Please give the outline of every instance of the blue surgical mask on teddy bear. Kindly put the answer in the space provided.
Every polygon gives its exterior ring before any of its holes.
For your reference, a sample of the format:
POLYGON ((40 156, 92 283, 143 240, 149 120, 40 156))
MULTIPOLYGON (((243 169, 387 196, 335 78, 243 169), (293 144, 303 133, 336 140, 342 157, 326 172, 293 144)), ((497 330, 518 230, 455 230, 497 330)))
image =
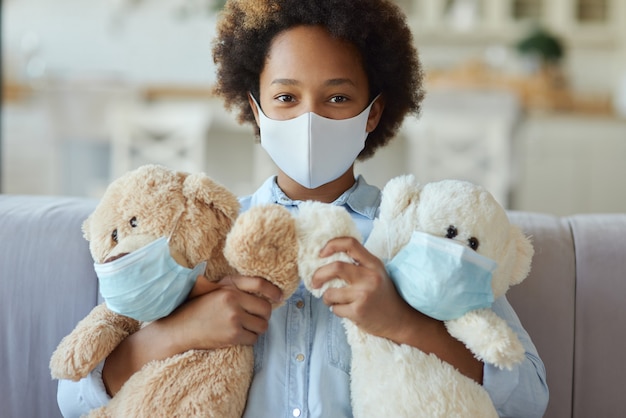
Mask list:
POLYGON ((438 320, 449 320, 458 318, 471 310, 490 307, 494 300, 491 284, 493 272, 497 266, 496 262, 452 240, 417 231, 412 234, 410 241, 386 265, 387 272, 403 299, 418 311, 438 320))
POLYGON ((94 267, 100 283, 100 291, 109 309, 114 312, 141 321, 153 321, 168 315, 185 300, 193 287, 198 276, 205 273, 206 262, 201 263, 191 269, 179 265, 171 255, 169 247, 169 238, 162 237, 145 246, 109 263, 95 263, 94 267))

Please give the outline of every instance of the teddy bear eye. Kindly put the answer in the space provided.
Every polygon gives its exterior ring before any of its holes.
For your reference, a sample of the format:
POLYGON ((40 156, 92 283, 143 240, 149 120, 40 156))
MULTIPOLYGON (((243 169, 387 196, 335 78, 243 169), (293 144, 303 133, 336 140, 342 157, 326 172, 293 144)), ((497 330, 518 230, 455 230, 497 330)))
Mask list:
POLYGON ((117 243, 118 241, 118 230, 116 229, 114 230, 113 231, 111 235, 112 240, 117 243))
POLYGON ((452 239, 458 235, 458 232, 456 228, 452 225, 450 225, 447 230, 446 233, 446 238, 452 239))
POLYGON ((138 222, 137 220, 136 217, 132 217, 129 222, 131 227, 135 228, 136 226, 137 228, 138 222))
POLYGON ((468 244, 470 248, 476 251, 477 250, 479 246, 479 242, 477 238, 473 237, 470 237, 468 240, 468 244))

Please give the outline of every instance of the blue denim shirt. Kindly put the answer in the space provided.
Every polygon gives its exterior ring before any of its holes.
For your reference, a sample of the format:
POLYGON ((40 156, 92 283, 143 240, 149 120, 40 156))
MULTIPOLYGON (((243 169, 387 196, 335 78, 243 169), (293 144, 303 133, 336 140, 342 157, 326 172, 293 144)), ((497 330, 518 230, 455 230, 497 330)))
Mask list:
MULTIPOLYGON (((286 303, 272 313, 268 331, 259 338, 254 348, 255 357, 254 374, 244 418, 314 417, 352 417, 350 398, 350 368, 351 352, 341 322, 320 299, 314 298, 302 285, 286 303)), ((493 310, 507 322, 518 335, 526 351, 526 359, 511 371, 501 370, 489 365, 484 366, 483 385, 490 395, 500 416, 526 418, 541 417, 546 409, 548 398, 545 368, 532 342, 506 298, 502 297, 494 301, 493 310)), ((60 381, 59 385, 58 400, 65 417, 77 416, 108 402, 101 377, 101 368, 97 368, 91 375, 79 382, 60 381)), ((343 206, 348 210, 364 238, 368 237, 380 203, 380 189, 367 184, 360 175, 355 184, 332 204, 343 206)), ((272 176, 254 194, 241 199, 242 212, 255 205, 271 203, 279 203, 295 213, 300 202, 289 199, 280 189, 272 176)))
MULTIPOLYGON (((351 360, 351 353, 340 318, 331 313, 329 308, 319 299, 312 296, 301 284, 297 291, 283 306, 272 313, 268 330, 255 344, 255 373, 248 397, 248 402, 244 417, 254 418, 265 417, 351 417, 349 372, 351 360)), ((348 210, 364 238, 369 235, 380 203, 380 190, 367 184, 360 176, 355 185, 339 197, 333 204, 343 206, 348 210)), ((292 212, 297 212, 300 201, 294 201, 287 197, 277 185, 274 176, 265 182, 256 193, 241 200, 242 212, 255 205, 274 203, 283 205, 292 212)))

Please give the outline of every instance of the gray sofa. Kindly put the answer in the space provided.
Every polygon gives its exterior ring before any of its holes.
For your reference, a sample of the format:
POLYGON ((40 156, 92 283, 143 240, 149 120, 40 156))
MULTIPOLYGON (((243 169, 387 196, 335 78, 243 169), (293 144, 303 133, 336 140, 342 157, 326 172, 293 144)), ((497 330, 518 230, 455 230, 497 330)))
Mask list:
MULTIPOLYGON (((626 388, 626 360, 626 214, 600 214, 563 217, 523 212, 510 212, 510 218, 532 236, 536 252, 530 276, 520 285, 509 291, 509 298, 535 342, 546 366, 551 396, 546 417, 600 418, 625 416, 626 388)), ((82 237, 80 225, 95 206, 96 201, 77 198, 0 195, 0 343, 0 417, 7 418, 60 417, 56 402, 56 382, 49 377, 48 361, 56 345, 98 301, 97 283, 86 241, 82 237)))

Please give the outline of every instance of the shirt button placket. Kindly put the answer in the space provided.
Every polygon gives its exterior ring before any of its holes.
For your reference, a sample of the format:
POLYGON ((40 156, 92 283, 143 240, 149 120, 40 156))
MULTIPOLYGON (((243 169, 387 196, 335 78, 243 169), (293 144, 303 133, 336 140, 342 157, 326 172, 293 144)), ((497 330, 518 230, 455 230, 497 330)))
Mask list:
POLYGON ((289 403, 293 417, 302 418, 306 416, 305 409, 308 391, 308 368, 305 360, 308 354, 307 351, 309 346, 310 332, 310 311, 304 308, 307 304, 306 299, 308 291, 301 287, 297 292, 296 298, 288 306, 288 325, 287 341, 292 356, 289 365, 289 373, 288 380, 290 385, 288 390, 289 396, 289 403))

